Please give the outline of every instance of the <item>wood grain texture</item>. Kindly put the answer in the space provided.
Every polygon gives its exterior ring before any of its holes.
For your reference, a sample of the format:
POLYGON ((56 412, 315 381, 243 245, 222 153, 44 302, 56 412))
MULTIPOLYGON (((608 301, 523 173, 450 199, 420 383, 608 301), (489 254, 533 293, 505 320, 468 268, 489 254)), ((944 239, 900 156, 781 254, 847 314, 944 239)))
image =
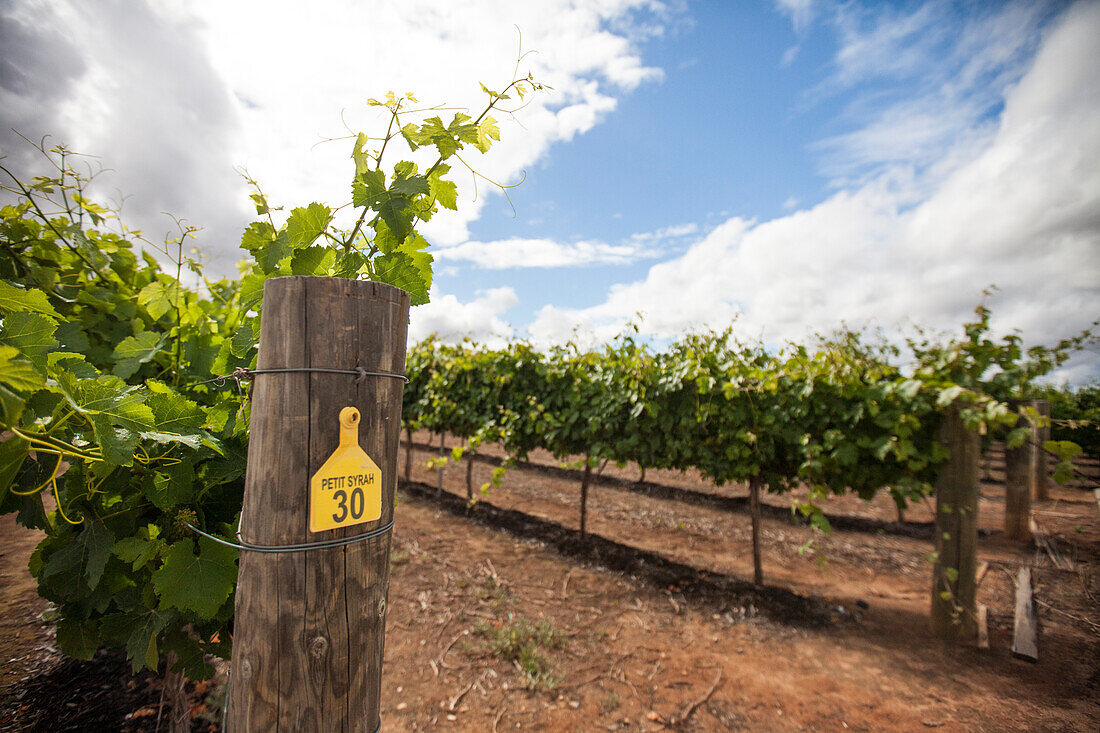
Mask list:
POLYGON ((977 520, 980 472, 980 437, 977 431, 967 430, 957 410, 951 410, 945 415, 939 438, 950 451, 950 457, 941 467, 936 487, 936 544, 937 558, 934 566, 931 600, 931 626, 933 634, 941 638, 956 641, 974 640, 976 633, 976 578, 977 520))
MULTIPOLYGON (((390 539, 388 534, 352 545, 306 552, 271 554, 242 551, 236 605, 233 672, 227 724, 232 731, 373 731, 378 719, 390 539)), ((368 376, 358 385, 353 374, 302 373, 257 375, 254 391, 242 534, 249 543, 268 544, 311 542, 360 534, 392 520, 396 485, 402 380, 368 376), (316 533, 308 532, 308 481, 338 445, 338 412, 349 405, 360 410, 359 443, 382 470, 382 517, 375 522, 316 533)), ((334 278, 291 277, 270 279, 265 285, 258 368, 317 367, 403 373, 410 296, 392 286, 334 278)))
MULTIPOLYGON (((1038 478, 1039 466, 1038 430, 1033 422, 1022 417, 1016 427, 1028 427, 1029 435, 1019 447, 1005 449, 1006 476, 1006 491, 1004 529, 1007 538, 1030 541, 1032 536, 1029 528, 1031 516, 1031 498, 1037 491, 1036 483, 1038 478)), ((1016 400, 1011 403, 1012 408, 1035 407, 1035 400, 1016 400)))
POLYGON ((761 498, 760 494, 763 478, 759 476, 754 476, 749 483, 750 511, 752 534, 753 570, 753 582, 757 585, 763 585, 762 555, 761 546, 762 519, 761 498))
POLYGON ((585 468, 582 480, 580 496, 580 505, 579 528, 581 537, 585 537, 587 529, 587 511, 588 495, 591 478, 591 461, 590 456, 586 454, 585 461, 585 468))
POLYGON ((1032 584, 1030 567, 1024 566, 1019 569, 1017 580, 1013 643, 1011 652, 1014 656, 1034 662, 1038 662, 1037 635, 1037 622, 1034 609, 1032 584))

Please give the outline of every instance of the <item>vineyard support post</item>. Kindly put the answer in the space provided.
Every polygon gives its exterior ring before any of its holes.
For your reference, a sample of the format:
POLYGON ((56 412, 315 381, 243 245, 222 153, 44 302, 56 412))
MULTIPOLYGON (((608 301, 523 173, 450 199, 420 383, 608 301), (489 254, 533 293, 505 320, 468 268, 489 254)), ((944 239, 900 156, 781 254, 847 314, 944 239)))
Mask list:
POLYGON ((1048 500, 1051 480, 1048 457, 1042 446, 1046 441, 1050 440, 1051 432, 1049 421, 1051 417, 1051 403, 1046 400, 1036 400, 1032 403, 1042 419, 1046 418, 1047 424, 1040 426, 1035 437, 1037 448, 1037 459, 1035 465, 1036 475, 1033 498, 1039 500, 1048 500))
POLYGON ((472 479, 472 475, 474 454, 469 450, 469 441, 467 441, 467 455, 465 456, 467 461, 466 470, 466 483, 467 497, 468 501, 473 501, 472 479))
MULTIPOLYGON (((324 549, 275 553, 241 550, 237 590, 227 728, 237 733, 277 730, 372 731, 378 726, 391 534, 387 532, 363 541, 324 549)), ((241 532, 244 540, 257 545, 286 545, 355 537, 392 521, 399 446, 402 379, 388 377, 314 372, 256 374, 241 532), (309 531, 309 481, 339 445, 339 413, 348 405, 360 411, 358 443, 381 470, 381 517, 375 522, 313 533, 309 531)), ((285 277, 265 282, 258 369, 311 368, 354 369, 403 374, 410 295, 389 285, 337 278, 285 277)))
POLYGON ((977 431, 967 429, 958 411, 953 409, 945 415, 939 438, 950 451, 950 456, 941 467, 936 487, 935 547, 936 557, 933 573, 931 608, 931 626, 933 634, 941 638, 957 641, 968 641, 976 638, 976 563, 978 504, 980 472, 980 437, 977 431))
MULTIPOLYGON (((1006 488, 1004 530, 1007 538, 1030 541, 1031 501, 1036 491, 1041 453, 1038 442, 1039 433, 1034 421, 1022 417, 1016 427, 1027 427, 1030 431, 1022 444, 1014 448, 1005 448, 1006 488)), ((1035 407, 1037 401, 1025 400, 1017 400, 1012 403, 1013 408, 1035 407)))
POLYGON ((586 526, 587 506, 588 492, 591 476, 591 459, 590 454, 586 454, 585 459, 585 467, 582 481, 581 490, 580 523, 580 534, 582 538, 586 536, 586 526))
POLYGON ((760 489, 764 479, 759 475, 751 478, 749 484, 751 525, 752 531, 753 577, 754 584, 763 585, 763 578, 761 548, 761 527, 762 519, 760 489))

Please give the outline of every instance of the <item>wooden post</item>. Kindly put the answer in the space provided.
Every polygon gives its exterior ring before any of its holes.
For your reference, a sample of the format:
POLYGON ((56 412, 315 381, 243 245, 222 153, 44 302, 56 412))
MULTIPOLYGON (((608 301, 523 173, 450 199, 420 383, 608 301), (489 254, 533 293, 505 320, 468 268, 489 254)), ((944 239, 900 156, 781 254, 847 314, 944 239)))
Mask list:
POLYGON ((1037 623, 1034 609, 1032 584, 1030 567, 1022 566, 1018 572, 1014 621, 1014 632, 1012 650, 1014 656, 1034 662, 1038 662, 1037 637, 1037 623))
POLYGON ((591 464, 590 455, 586 454, 585 461, 585 469, 582 481, 581 490, 580 525, 580 533, 583 538, 586 533, 586 526, 587 504, 588 492, 591 475, 591 464))
MULTIPOLYGON (((234 623, 232 670, 228 707, 228 729, 236 733, 290 730, 369 732, 378 727, 391 535, 387 533, 368 540, 326 549, 275 553, 241 551, 234 623)), ((402 380, 369 375, 357 384, 355 375, 312 372, 258 374, 255 378, 242 526, 243 540, 260 545, 287 545, 355 536, 388 523, 393 517, 399 444, 402 380), (339 445, 339 412, 348 405, 360 410, 359 444, 381 469, 381 518, 375 522, 315 533, 309 531, 309 481, 339 445)), ((334 278, 285 276, 265 282, 258 368, 334 368, 403 373, 410 295, 387 284, 334 278)))
POLYGON ((945 415, 939 438, 950 451, 950 458, 942 465, 936 487, 935 543, 937 558, 933 570, 931 624, 933 634, 945 639, 972 642, 976 634, 976 567, 977 521, 980 471, 980 437, 977 431, 967 430, 957 410, 951 410, 945 415))
POLYGON ((466 469, 466 481, 467 497, 468 501, 473 501, 472 480, 472 474, 474 454, 467 449, 465 456, 467 462, 466 469))
MULTIPOLYGON (((1006 486, 1004 530, 1007 538, 1030 541, 1032 537, 1030 529, 1031 513, 1031 499, 1036 490, 1035 484, 1038 474, 1039 451, 1037 446, 1038 432, 1033 422, 1022 417, 1016 427, 1028 427, 1030 432, 1021 445, 1015 448, 1005 448, 1006 486)), ((1010 405, 1015 409, 1034 406, 1035 401, 1025 400, 1015 400, 1010 405)))
POLYGON ((749 483, 751 525, 752 529, 753 571, 754 584, 762 586, 763 582, 761 547, 761 524, 762 518, 761 509, 760 490, 762 482, 762 476, 753 476, 749 483))
MULTIPOLYGON (((1049 423, 1038 428, 1035 438, 1037 443, 1037 459, 1035 465, 1036 474, 1034 499, 1045 501, 1049 499, 1050 476, 1048 456, 1041 446, 1050 439, 1051 431, 1049 423)), ((1036 400, 1031 402, 1040 415, 1048 420, 1051 416, 1051 406, 1048 400, 1036 400)))

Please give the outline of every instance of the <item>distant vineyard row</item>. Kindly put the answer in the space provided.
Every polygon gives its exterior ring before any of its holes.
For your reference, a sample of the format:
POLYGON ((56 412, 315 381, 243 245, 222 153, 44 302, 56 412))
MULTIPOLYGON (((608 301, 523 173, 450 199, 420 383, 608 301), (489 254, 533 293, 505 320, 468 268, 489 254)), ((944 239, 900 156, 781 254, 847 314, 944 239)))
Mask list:
POLYGON ((737 341, 729 332, 689 335, 658 353, 628 334, 597 350, 583 351, 569 344, 543 353, 522 342, 491 350, 468 343, 451 346, 429 338, 409 350, 403 417, 406 429, 449 433, 467 443, 454 451, 455 459, 485 443, 499 443, 511 455, 521 459, 534 449, 544 449, 561 458, 584 454, 590 467, 603 461, 636 463, 642 468, 696 469, 716 482, 757 482, 771 492, 781 493, 800 483, 811 487, 810 501, 800 507, 818 526, 828 525, 813 499, 851 490, 866 500, 886 490, 900 506, 929 493, 946 452, 937 437, 944 412, 958 408, 969 426, 1017 443, 1025 436, 1009 400, 1034 393, 1033 380, 1057 366, 1081 343, 1080 339, 1023 352, 1015 335, 996 342, 988 338, 989 312, 980 306, 960 338, 939 342, 927 339, 909 341, 914 360, 905 370, 895 364, 898 350, 848 331, 821 340, 811 347, 791 346, 774 353, 762 345, 737 341))

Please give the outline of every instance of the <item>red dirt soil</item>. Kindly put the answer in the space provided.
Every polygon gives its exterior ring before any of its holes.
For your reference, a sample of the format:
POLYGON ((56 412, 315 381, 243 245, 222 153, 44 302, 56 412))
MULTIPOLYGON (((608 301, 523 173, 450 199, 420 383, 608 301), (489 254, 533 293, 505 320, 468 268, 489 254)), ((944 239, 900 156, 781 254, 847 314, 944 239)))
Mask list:
MULTIPOLYGON (((840 497, 825 507, 838 529, 824 538, 788 519, 787 497, 773 497, 763 525, 765 588, 752 587, 749 523, 743 486, 715 487, 695 476, 649 471, 645 491, 669 487, 732 499, 725 505, 692 504, 638 494, 638 468, 608 466, 590 494, 587 544, 577 535, 579 480, 546 454, 531 457, 539 465, 509 469, 503 484, 471 509, 465 503, 465 464, 445 468, 442 502, 435 496, 437 475, 422 464, 438 452, 426 434, 415 436, 413 481, 400 493, 392 557, 382 715, 384 731, 452 730, 657 731, 795 730, 1100 731, 1100 561, 1100 524, 1093 494, 1076 488, 1053 488, 1051 500, 1037 505, 1037 519, 1077 570, 1059 570, 1033 548, 1002 537, 1003 485, 994 453, 982 488, 980 558, 990 563, 978 600, 989 607, 991 649, 942 644, 928 632, 931 545, 928 508, 914 507, 900 526, 891 503, 840 497), (550 662, 550 685, 530 690, 518 665, 490 647, 492 631, 521 619, 538 624, 557 640, 531 644, 529 650, 550 662), (1010 656, 1015 567, 1033 564, 1040 625, 1040 661, 1035 665, 1010 656), (797 547, 814 537, 813 553, 798 554, 797 547)), ((53 642, 25 562, 38 539, 3 516, 0 611, 0 730, 28 730, 29 711, 55 703, 36 694, 33 682, 62 669, 53 642)), ((141 678, 122 681, 134 694, 111 698, 125 730, 154 731, 157 696, 141 678)), ((218 706, 218 687, 204 686, 195 696, 209 718, 218 706)), ((474 490, 488 480, 493 462, 473 462, 474 490)), ((217 725, 196 717, 196 730, 217 730, 217 725)), ((107 654, 88 664, 112 670, 107 654)))

